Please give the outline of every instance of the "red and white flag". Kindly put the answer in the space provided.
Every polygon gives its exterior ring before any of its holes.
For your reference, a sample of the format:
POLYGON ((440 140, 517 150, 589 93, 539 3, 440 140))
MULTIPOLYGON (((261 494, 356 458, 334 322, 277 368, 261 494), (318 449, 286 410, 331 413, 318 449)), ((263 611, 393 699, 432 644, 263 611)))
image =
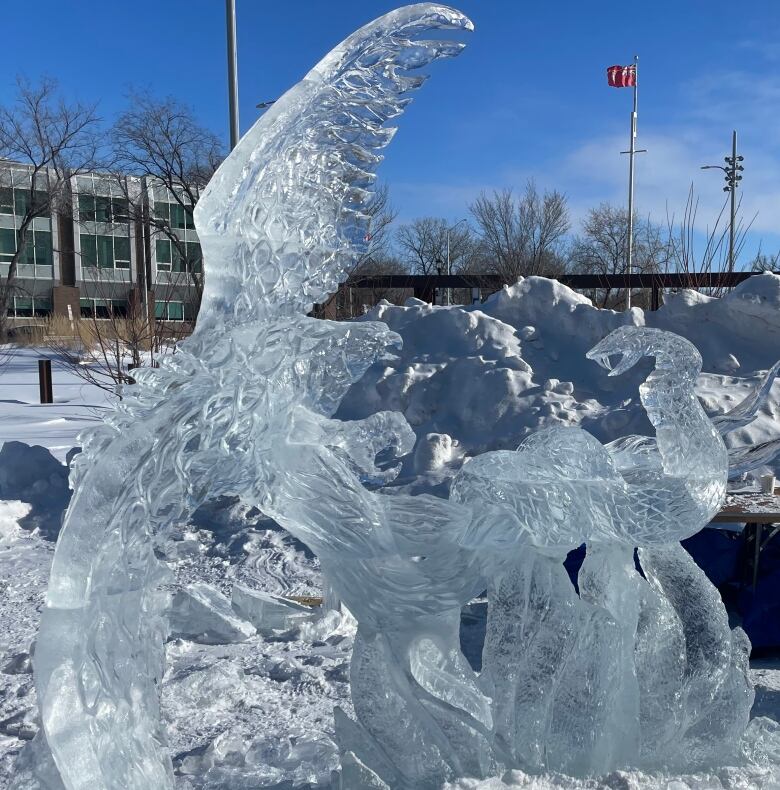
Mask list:
POLYGON ((609 86, 618 88, 629 87, 634 87, 636 84, 636 65, 621 66, 619 65, 608 66, 607 72, 608 82, 609 86))

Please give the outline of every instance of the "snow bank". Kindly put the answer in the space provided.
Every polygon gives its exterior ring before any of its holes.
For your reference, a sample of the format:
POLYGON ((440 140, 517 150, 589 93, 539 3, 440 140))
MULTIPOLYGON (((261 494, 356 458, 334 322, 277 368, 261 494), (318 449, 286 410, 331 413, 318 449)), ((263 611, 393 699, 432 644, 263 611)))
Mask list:
POLYGON ((69 502, 71 494, 68 484, 68 469, 56 460, 49 450, 40 446, 29 446, 21 442, 9 441, 0 446, 0 500, 19 500, 31 506, 29 512, 18 521, 24 529, 37 530, 48 539, 56 539, 61 525, 62 515, 69 502))
MULTIPOLYGON (((652 326, 673 331, 691 340, 702 353, 704 374, 698 384, 705 407, 715 414, 729 409, 744 396, 759 374, 780 358, 780 275, 764 274, 749 279, 720 300, 687 290, 668 297, 660 311, 645 312, 637 307, 626 313, 598 309, 585 297, 553 280, 531 276, 501 290, 480 305, 461 307, 433 307, 413 298, 401 307, 382 302, 361 320, 383 320, 404 339, 399 353, 374 364, 347 394, 337 416, 357 420, 382 409, 401 410, 419 437, 415 451, 406 461, 398 485, 421 489, 445 491, 441 484, 468 457, 488 450, 514 448, 529 433, 550 425, 580 425, 605 442, 627 433, 649 434, 652 430, 638 397, 638 387, 650 368, 649 360, 619 378, 608 378, 603 370, 585 358, 585 352, 620 325, 652 326)), ((775 383, 774 396, 753 425, 728 437, 730 444, 738 445, 766 440, 780 434, 780 384, 775 383)))

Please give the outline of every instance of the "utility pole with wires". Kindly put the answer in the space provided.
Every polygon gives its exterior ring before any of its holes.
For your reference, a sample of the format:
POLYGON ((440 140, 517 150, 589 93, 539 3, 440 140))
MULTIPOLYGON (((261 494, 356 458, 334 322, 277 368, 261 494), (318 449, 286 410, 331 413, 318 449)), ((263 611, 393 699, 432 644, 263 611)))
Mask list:
MULTIPOLYGON (((621 151, 620 154, 629 154, 628 220, 627 241, 627 274, 631 276, 633 269, 633 229, 634 207, 634 158, 637 153, 645 153, 647 149, 636 149, 638 101, 638 63, 639 57, 635 55, 633 64, 628 66, 612 66, 607 69, 608 83, 611 87, 633 87, 633 107, 630 119, 630 143, 628 151, 621 151)), ((630 286, 627 290, 627 310, 631 310, 631 289, 630 286)))

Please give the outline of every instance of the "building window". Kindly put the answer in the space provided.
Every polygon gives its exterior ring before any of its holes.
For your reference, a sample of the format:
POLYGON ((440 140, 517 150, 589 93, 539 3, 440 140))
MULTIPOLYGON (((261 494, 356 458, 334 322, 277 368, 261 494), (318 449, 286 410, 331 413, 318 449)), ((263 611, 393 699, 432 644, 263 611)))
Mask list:
POLYGON ((202 254, 200 244, 196 242, 183 242, 175 243, 169 239, 158 239, 156 243, 156 258, 158 271, 189 272, 200 272, 202 268, 202 254), (182 250, 187 255, 186 262, 182 257, 182 250))
POLYGON ((35 297, 33 300, 33 312, 36 317, 44 317, 52 314, 52 303, 50 299, 35 297))
POLYGON ((35 266, 53 266, 52 235, 50 231, 45 231, 34 229, 34 244, 35 266))
POLYGON ((0 187, 0 214, 13 215, 14 213, 13 189, 9 187, 0 187))
POLYGON ((130 269, 130 239, 126 236, 115 236, 84 234, 80 234, 81 246, 82 265, 90 267, 126 269, 130 269))
MULTIPOLYGON (((53 266, 52 235, 50 231, 28 229, 25 234, 19 261, 20 265, 41 266, 53 266)), ((16 250, 17 240, 17 230, 6 228, 0 228, 0 263, 11 263, 16 250)))
POLYGON ((0 263, 11 263, 13 257, 16 251, 16 230, 8 228, 0 228, 0 263))
POLYGON ((155 318, 159 320, 180 321, 184 321, 184 302, 171 301, 169 302, 155 302, 155 318))
POLYGON ((95 299, 93 298, 80 298, 80 313, 82 318, 94 318, 98 319, 123 318, 127 317, 127 304, 126 300, 95 299))
POLYGON ((97 264, 99 268, 114 268, 113 236, 96 236, 97 256, 97 264))
POLYGON ((202 253, 200 244, 197 242, 187 242, 186 246, 188 263, 191 272, 200 272, 202 269, 202 253))
POLYGON ((171 254, 171 243, 169 239, 158 239, 156 242, 156 259, 158 271, 170 271, 172 259, 171 254))
POLYGON ((129 202, 124 198, 104 196, 89 194, 78 194, 79 219, 83 221, 124 224, 129 223, 129 202))
POLYGON ((157 219, 167 224, 172 228, 194 230, 195 228, 192 211, 180 204, 175 202, 155 201, 154 206, 154 214, 157 219))
MULTIPOLYGON (((29 188, 0 187, 0 214, 15 215, 22 218, 27 214, 30 207, 30 192, 29 188)), ((33 210, 36 217, 50 217, 47 192, 39 190, 34 190, 32 196, 33 210)))
POLYGON ((52 311, 51 299, 40 297, 14 297, 13 304, 13 315, 20 318, 39 317, 43 317, 51 315, 52 311))
POLYGON ((80 241, 82 266, 94 267, 97 266, 97 258, 96 237, 92 235, 80 234, 80 241))
POLYGON ((116 268, 123 268, 128 269, 130 266, 130 241, 129 237, 123 236, 114 236, 114 260, 116 268))
POLYGON ((14 313, 15 317, 33 317, 33 302, 32 298, 14 297, 14 313))

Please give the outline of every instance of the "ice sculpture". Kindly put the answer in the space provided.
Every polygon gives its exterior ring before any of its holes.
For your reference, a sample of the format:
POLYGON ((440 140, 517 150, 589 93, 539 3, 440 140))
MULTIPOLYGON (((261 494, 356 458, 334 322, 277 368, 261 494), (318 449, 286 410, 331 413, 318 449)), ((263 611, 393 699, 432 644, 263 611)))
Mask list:
MULTIPOLYGON (((216 173, 196 209, 195 218, 208 272, 197 331, 155 370, 138 372, 137 382, 103 426, 87 434, 71 480, 75 490, 56 551, 35 654, 35 676, 44 736, 66 788, 142 790, 172 786, 172 770, 160 722, 157 686, 164 665, 163 568, 155 556, 155 543, 207 498, 231 493, 259 506, 318 552, 338 594, 361 621, 352 685, 369 693, 375 678, 399 687, 398 714, 408 709, 409 733, 418 721, 420 759, 405 772, 410 778, 446 775, 442 737, 423 733, 423 708, 396 670, 395 646, 385 634, 388 595, 397 598, 396 621, 425 621, 438 629, 449 653, 426 645, 431 660, 465 673, 451 626, 463 602, 478 591, 477 574, 400 560, 395 544, 404 541, 414 553, 426 521, 434 528, 457 517, 461 531, 471 522, 457 507, 428 498, 392 501, 362 487, 361 478, 382 478, 372 459, 388 445, 403 453, 412 448, 413 434, 400 414, 380 414, 349 425, 329 419, 347 388, 397 337, 383 324, 348 325, 308 318, 312 306, 333 291, 368 228, 363 212, 382 150, 394 135, 383 123, 400 114, 424 78, 409 73, 437 59, 459 54, 462 43, 420 38, 429 29, 471 30, 469 19, 446 6, 424 3, 393 11, 356 32, 330 53, 255 124, 216 173), (364 594, 369 581, 377 597, 364 594)), ((467 570, 481 561, 476 552, 452 549, 453 559, 467 570)), ((375 718, 369 728, 381 739, 390 721, 375 718)), ((464 695, 479 696, 464 679, 464 695)))
MULTIPOLYGON (((724 436, 731 432, 747 425, 755 419, 759 410, 768 400, 775 380, 780 374, 780 360, 769 369, 755 389, 730 411, 712 418, 713 423, 724 436)), ((780 437, 759 444, 737 447, 729 450, 729 479, 735 479, 754 469, 771 463, 780 453, 780 437)))
POLYGON ((575 774, 600 773, 620 766, 663 767, 699 766, 735 755, 754 699, 746 668, 749 646, 742 631, 731 632, 720 596, 678 543, 703 527, 718 510, 725 495, 728 459, 722 440, 693 393, 702 360, 691 343, 670 333, 648 328, 624 327, 611 333, 587 354, 616 375, 629 369, 643 356, 655 357, 655 368, 640 389, 641 400, 656 431, 656 437, 627 437, 604 447, 580 428, 552 429, 531 435, 517 450, 485 453, 464 466, 454 483, 451 496, 459 502, 481 502, 498 517, 507 508, 532 532, 535 550, 519 553, 511 570, 492 578, 488 592, 490 607, 480 686, 493 701, 494 737, 520 766, 530 770, 553 769, 575 774), (578 576, 579 595, 575 594, 562 563, 568 551, 585 541, 588 553, 578 576), (633 559, 639 546, 639 567, 633 559))
POLYGON ((744 730, 752 693, 745 673, 746 641, 730 631, 718 595, 682 552, 678 540, 704 526, 725 492, 727 460, 724 444, 692 393, 701 361, 690 343, 664 332, 632 328, 617 330, 590 353, 598 362, 620 353, 616 374, 648 355, 657 363, 640 394, 658 433, 654 440, 631 438, 604 447, 582 430, 540 432, 514 452, 486 453, 463 466, 448 501, 429 496, 389 496, 371 489, 389 475, 375 465, 378 452, 409 453, 415 437, 401 414, 384 412, 353 423, 331 419, 346 390, 398 337, 381 323, 340 324, 307 317, 312 305, 333 291, 366 227, 365 206, 382 149, 394 135, 383 123, 401 112, 422 79, 407 72, 460 51, 462 44, 418 38, 428 29, 471 30, 469 19, 447 7, 425 3, 392 11, 346 39, 256 123, 216 173, 194 213, 208 272, 197 332, 156 370, 144 370, 105 425, 87 434, 73 473, 74 494, 58 544, 35 654, 35 674, 43 731, 62 783, 70 790, 170 788, 174 780, 160 720, 157 687, 164 665, 164 568, 154 555, 157 544, 207 498, 232 494, 258 507, 315 550, 335 593, 359 620, 350 675, 356 720, 336 711, 336 735, 342 750, 342 787, 427 790, 454 776, 486 776, 507 766, 585 774, 622 766, 692 765, 726 755, 744 730), (483 673, 475 675, 459 650, 460 607, 487 587, 491 603, 483 673), (576 593, 560 564, 567 551, 585 540, 589 548, 576 593))

